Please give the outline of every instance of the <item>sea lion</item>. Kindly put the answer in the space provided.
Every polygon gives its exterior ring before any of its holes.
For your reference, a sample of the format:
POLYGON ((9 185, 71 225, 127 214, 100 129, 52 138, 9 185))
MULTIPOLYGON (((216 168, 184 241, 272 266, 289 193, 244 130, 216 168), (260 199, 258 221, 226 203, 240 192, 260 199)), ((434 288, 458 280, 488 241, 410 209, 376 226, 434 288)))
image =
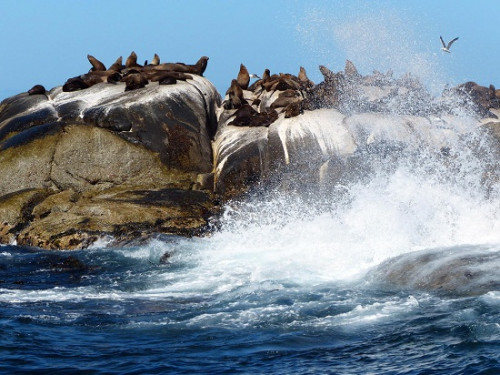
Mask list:
POLYGON ((276 100, 271 104, 270 108, 274 109, 277 108, 282 107, 286 107, 291 104, 296 102, 300 102, 302 99, 301 94, 297 91, 292 89, 288 89, 286 90, 281 92, 276 100))
POLYGON ((261 78, 249 86, 248 90, 252 91, 256 91, 258 89, 262 88, 263 83, 268 82, 270 79, 270 70, 266 68, 261 78))
POLYGON ((313 87, 314 86, 314 82, 312 82, 308 77, 305 68, 301 66, 299 71, 298 78, 300 83, 301 89, 307 90, 313 87))
POLYGON ((159 83, 159 85, 167 85, 176 84, 178 80, 172 77, 168 76, 158 81, 159 83))
POLYGON ((262 76, 262 80, 265 82, 267 82, 270 78, 270 71, 269 69, 265 69, 265 70, 262 76))
POLYGON ((192 79, 194 78, 190 75, 185 73, 172 71, 163 71, 147 70, 143 70, 141 73, 145 78, 153 82, 160 81, 161 81, 167 78, 173 78, 173 79, 186 81, 188 79, 192 79))
POLYGON ((122 77, 121 81, 126 83, 125 91, 129 91, 139 89, 144 87, 148 84, 148 80, 142 76, 142 75, 139 71, 135 71, 131 70, 126 75, 122 77))
POLYGON ((84 82, 82 78, 79 76, 77 77, 69 78, 65 83, 62 88, 63 92, 70 92, 77 91, 83 89, 85 89, 89 87, 87 83, 84 82))
POLYGON ((109 68, 108 70, 119 72, 123 69, 122 60, 122 56, 120 56, 109 68))
POLYGON ((243 95, 243 91, 238 83, 236 79, 233 79, 230 87, 225 94, 229 96, 229 100, 224 104, 224 108, 227 109, 237 109, 241 107, 242 105, 247 104, 247 102, 244 98, 243 95))
POLYGON ((203 74, 206 69, 208 62, 209 58, 206 56, 202 56, 197 62, 194 66, 194 71, 190 72, 198 75, 203 76, 203 74))
POLYGON ((196 64, 190 65, 178 62, 179 63, 165 63, 150 67, 151 69, 160 70, 174 71, 178 72, 195 74, 202 76, 207 66, 208 59, 205 55, 198 60, 196 64))
POLYGON ((39 84, 36 85, 34 85, 29 91, 28 89, 28 94, 31 95, 45 95, 46 91, 44 86, 39 84))
POLYGON ((92 67, 90 71, 106 71, 106 67, 105 66, 102 62, 98 60, 94 57, 92 55, 88 54, 87 57, 92 66, 92 67))
POLYGON ((303 113, 302 102, 303 101, 295 101, 297 102, 293 102, 286 106, 285 111, 285 118, 288 118, 297 116, 303 113))
POLYGON ((160 60, 159 56, 155 53, 150 65, 154 65, 155 66, 159 65, 160 61, 160 60))
POLYGON ((242 126, 249 126, 251 125, 253 120, 258 114, 258 112, 251 106, 247 104, 243 104, 234 114, 235 118, 227 125, 242 126))
POLYGON ((259 113, 248 104, 243 104, 234 114, 235 118, 227 125, 240 126, 247 126, 251 127, 264 126, 268 126, 277 119, 279 115, 276 110, 272 109, 272 110, 259 113))
POLYGON ((336 74, 326 67, 320 64, 319 69, 323 76, 325 82, 329 82, 334 81, 336 74))
POLYGON ((126 60, 125 67, 129 69, 132 68, 137 68, 142 66, 138 64, 137 63, 137 56, 135 52, 133 50, 126 60))
POLYGON ((263 83, 263 87, 268 91, 284 91, 288 89, 297 90, 301 89, 300 88, 300 84, 296 81, 292 79, 287 76, 282 76, 275 79, 271 79, 270 81, 263 83))
POLYGON ((248 89, 248 87, 250 80, 250 76, 248 71, 244 64, 240 64, 240 69, 237 77, 237 81, 240 87, 244 90, 248 89))

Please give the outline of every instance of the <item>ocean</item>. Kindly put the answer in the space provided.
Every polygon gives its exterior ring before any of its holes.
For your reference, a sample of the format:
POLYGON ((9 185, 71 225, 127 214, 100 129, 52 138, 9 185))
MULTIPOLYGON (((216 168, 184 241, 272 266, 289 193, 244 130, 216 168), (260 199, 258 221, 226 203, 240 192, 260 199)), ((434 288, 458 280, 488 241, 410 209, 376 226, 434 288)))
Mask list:
POLYGON ((500 374, 500 197, 498 185, 485 183, 485 176, 497 156, 475 152, 477 144, 468 139, 453 148, 451 160, 424 152, 394 161, 373 154, 374 173, 354 181, 338 181, 327 189, 314 187, 293 193, 283 190, 257 191, 241 200, 229 202, 210 235, 199 238, 159 235, 145 243, 112 248, 104 241, 81 251, 47 251, 4 244, 0 249, 0 373, 59 374, 487 374, 500 374))

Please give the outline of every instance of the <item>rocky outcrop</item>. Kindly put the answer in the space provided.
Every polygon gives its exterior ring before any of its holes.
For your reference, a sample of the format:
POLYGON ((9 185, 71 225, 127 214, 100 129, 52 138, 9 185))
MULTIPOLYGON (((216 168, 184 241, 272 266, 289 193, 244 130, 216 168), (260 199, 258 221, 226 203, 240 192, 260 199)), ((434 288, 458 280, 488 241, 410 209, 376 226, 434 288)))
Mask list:
POLYGON ((389 259, 370 271, 367 277, 378 287, 401 290, 401 288, 415 290, 432 291, 455 296, 467 296, 480 295, 492 290, 497 290, 500 286, 500 280, 498 262, 500 257, 499 253, 486 247, 481 248, 464 246, 459 248, 455 247, 452 251, 442 251, 444 249, 420 251, 406 254, 389 259))
MULTIPOLYGON (((156 56, 152 64, 138 65, 133 53, 123 67, 120 57, 109 69, 89 55, 93 67, 89 73, 69 79, 64 86, 47 91, 35 85, 29 92, 6 99, 0 105, 0 242, 59 249, 84 248, 100 239, 109 238, 116 242, 145 238, 155 233, 200 234, 208 229, 210 217, 217 214, 220 202, 240 196, 254 187, 300 191, 312 187, 325 190, 366 177, 377 164, 390 168, 401 156, 425 153, 443 159, 443 164, 450 165, 457 142, 473 142, 482 119, 484 134, 500 140, 496 89, 469 84, 446 90, 439 98, 432 97, 414 76, 394 78, 391 72, 362 76, 350 61, 343 72, 333 72, 323 66, 319 68, 325 79, 317 85, 309 80, 303 67, 298 75, 264 72, 263 77, 250 84, 250 76, 243 64, 222 101, 213 85, 201 75, 208 59, 203 58, 195 65, 160 63, 156 56)), ((488 184, 498 183, 498 162, 491 163, 488 184)), ((481 144, 480 152, 500 154, 499 140, 495 147, 481 144)))
MULTIPOLYGON (((385 164, 389 167, 400 157, 424 151, 437 157, 449 157, 460 142, 476 137, 481 115, 496 117, 492 109, 495 102, 476 94, 458 88, 445 91, 442 96, 435 98, 420 84, 417 78, 409 75, 396 79, 390 73, 375 72, 367 77, 359 74, 351 62, 347 62, 345 71, 335 73, 323 66, 319 67, 325 80, 316 85, 309 81, 302 68, 297 77, 289 74, 270 75, 266 71, 263 78, 247 88, 236 87, 241 74, 234 80, 218 112, 219 125, 214 144, 215 176, 215 189, 217 193, 230 196, 247 190, 257 182, 287 190, 291 188, 302 190, 310 186, 331 187, 337 183, 356 180, 368 174, 376 163, 385 164), (268 113, 275 110, 277 115, 268 124, 242 114, 243 108, 251 108, 254 113, 268 113), (300 110, 292 115, 288 109, 297 104, 300 110)), ((488 128, 495 129, 494 118, 488 128)), ((476 85, 472 90, 483 93, 476 85)))
POLYGON ((109 236, 117 240, 125 240, 158 232, 189 234, 198 234, 206 228, 209 216, 216 210, 209 177, 212 171, 211 138, 216 127, 215 111, 220 96, 210 82, 194 74, 192 79, 172 85, 151 84, 139 90, 124 92, 125 84, 100 83, 80 91, 64 92, 58 87, 43 95, 21 94, 6 100, 0 105, 0 172, 2 176, 0 187, 0 241, 45 248, 79 248, 88 246, 97 239, 109 236))

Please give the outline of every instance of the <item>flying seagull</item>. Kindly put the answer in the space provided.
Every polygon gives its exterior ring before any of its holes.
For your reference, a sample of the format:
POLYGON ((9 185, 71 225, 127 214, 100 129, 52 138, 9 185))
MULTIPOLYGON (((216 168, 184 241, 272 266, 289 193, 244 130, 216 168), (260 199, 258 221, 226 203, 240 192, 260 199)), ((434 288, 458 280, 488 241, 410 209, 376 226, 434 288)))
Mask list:
POLYGON ((455 41, 459 39, 458 37, 457 37, 453 39, 446 45, 442 37, 440 35, 440 39, 443 46, 441 49, 443 51, 449 53, 451 53, 451 51, 449 50, 451 46, 455 41))

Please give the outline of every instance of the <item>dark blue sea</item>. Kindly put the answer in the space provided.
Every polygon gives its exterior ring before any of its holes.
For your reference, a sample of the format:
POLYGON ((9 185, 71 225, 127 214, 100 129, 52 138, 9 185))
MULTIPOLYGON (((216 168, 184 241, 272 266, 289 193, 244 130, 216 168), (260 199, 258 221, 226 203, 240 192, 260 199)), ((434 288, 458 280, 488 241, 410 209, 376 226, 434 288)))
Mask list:
POLYGON ((315 204, 277 195, 227 205, 219 229, 205 239, 161 235, 141 245, 113 248, 103 242, 82 251, 46 251, 13 246, 0 246, 0 373, 37 374, 448 374, 500 374, 500 227, 498 198, 474 193, 463 186, 420 177, 403 170, 350 188, 350 197, 341 204, 322 199, 315 204))
POLYGON ((358 178, 291 192, 285 188, 251 194, 240 201, 228 202, 209 236, 198 238, 159 235, 146 242, 117 247, 107 238, 82 251, 47 251, 8 245, 0 246, 0 374, 417 374, 500 374, 500 218, 499 157, 481 133, 475 140, 469 136, 454 144, 445 160, 441 153, 423 150, 395 160, 375 154, 365 158, 370 168, 358 178))

